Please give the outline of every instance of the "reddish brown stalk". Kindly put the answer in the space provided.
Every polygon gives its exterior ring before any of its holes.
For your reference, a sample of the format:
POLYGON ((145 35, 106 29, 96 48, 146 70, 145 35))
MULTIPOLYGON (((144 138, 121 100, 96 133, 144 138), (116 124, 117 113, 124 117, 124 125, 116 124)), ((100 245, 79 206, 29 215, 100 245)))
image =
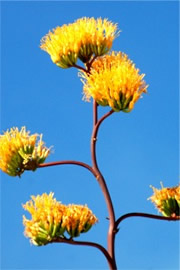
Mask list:
POLYGON ((91 68, 92 64, 97 57, 98 56, 94 56, 90 62, 86 63, 87 68, 87 72, 90 73, 91 68))
POLYGON ((50 243, 64 243, 74 245, 89 246, 94 247, 100 250, 106 258, 109 265, 109 268, 113 270, 114 269, 115 269, 113 261, 106 249, 102 246, 101 245, 94 242, 80 241, 76 241, 72 239, 67 239, 63 238, 65 239, 58 237, 60 238, 57 238, 51 241, 50 243))
POLYGON ((117 269, 115 259, 115 252, 114 248, 115 236, 115 215, 113 205, 105 180, 98 167, 97 161, 96 158, 96 145, 98 130, 100 125, 107 117, 113 113, 113 110, 112 110, 104 115, 103 117, 98 120, 97 115, 97 105, 96 101, 94 101, 93 106, 93 130, 91 140, 91 149, 92 163, 93 167, 92 167, 96 173, 96 177, 99 183, 103 193, 106 203, 109 215, 109 227, 107 240, 108 242, 108 252, 112 259, 114 264, 114 268, 112 269, 117 269))
POLYGON ((97 107, 98 105, 96 101, 94 99, 93 102, 93 129, 97 123, 98 119, 98 114, 97 107))
POLYGON ((75 165, 83 167, 87 169, 95 176, 96 176, 96 174, 92 167, 91 167, 87 164, 79 161, 67 160, 63 160, 65 161, 60 161, 52 162, 41 164, 37 167, 40 168, 52 166, 63 165, 75 165))
POLYGON ((88 73, 88 71, 84 68, 76 64, 75 63, 72 67, 78 68, 79 69, 86 73, 88 73))
POLYGON ((116 229, 120 223, 124 220, 130 217, 142 217, 147 218, 160 220, 171 221, 180 221, 180 217, 167 217, 156 215, 146 213, 142 213, 135 212, 131 213, 130 213, 123 215, 119 218, 117 220, 115 223, 116 229))
POLYGON ((97 105, 96 101, 94 101, 93 108, 93 130, 91 140, 91 153, 92 157, 93 167, 99 167, 97 166, 96 155, 96 149, 97 135, 100 124, 109 116, 115 111, 111 110, 103 116, 97 121, 97 105))
MULTIPOLYGON (((115 227, 115 215, 113 206, 111 198, 104 178, 99 169, 97 164, 96 153, 96 147, 97 135, 100 124, 109 116, 115 111, 112 110, 107 113, 101 118, 98 121, 98 117, 97 106, 98 106, 97 102, 93 99, 93 130, 91 140, 91 149, 92 165, 91 172, 96 174, 95 176, 99 183, 103 193, 107 206, 109 215, 110 225, 109 223, 108 240, 108 251, 112 259, 114 264, 113 269, 117 269, 115 259, 115 253, 114 249, 115 235, 116 232, 115 227)), ((94 57, 91 61, 91 62, 87 64, 87 70, 77 65, 73 66, 82 70, 88 74, 90 74, 91 66, 96 57, 94 57)))

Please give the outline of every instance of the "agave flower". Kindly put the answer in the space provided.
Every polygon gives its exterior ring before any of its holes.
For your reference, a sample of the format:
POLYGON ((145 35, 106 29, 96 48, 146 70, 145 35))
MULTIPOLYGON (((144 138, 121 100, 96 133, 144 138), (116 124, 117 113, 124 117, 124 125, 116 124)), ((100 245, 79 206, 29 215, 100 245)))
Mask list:
POLYGON ((80 235, 80 233, 84 233, 88 231, 97 221, 97 219, 90 209, 86 206, 79 205, 75 205, 71 204, 73 205, 68 205, 64 219, 65 227, 66 225, 66 230, 71 237, 76 237, 80 235))
POLYGON ((32 199, 22 206, 26 210, 31 214, 31 219, 29 220, 23 215, 23 223, 25 227, 24 233, 26 237, 30 238, 31 243, 35 245, 44 245, 58 238, 65 238, 65 232, 67 232, 72 238, 80 235, 80 233, 85 233, 97 222, 97 218, 93 214, 91 210, 87 206, 75 205, 64 205, 59 202, 53 197, 54 193, 50 192, 49 195, 45 193, 41 195, 36 196, 31 196, 32 199))
POLYGON ((84 85, 84 99, 89 101, 91 97, 96 100, 99 105, 106 106, 110 106, 114 111, 119 112, 117 111, 129 112, 133 109, 135 102, 141 97, 142 93, 146 93, 148 87, 143 79, 146 74, 139 74, 139 69, 135 68, 135 66, 131 60, 129 59, 127 55, 121 52, 117 53, 113 51, 111 54, 99 57, 93 62, 90 74, 86 73, 82 71, 79 73, 82 81, 84 85))
POLYGON ((45 51, 50 55, 53 62, 57 65, 62 68, 66 68, 71 67, 77 63, 78 57, 82 62, 86 63, 90 60, 92 56, 99 56, 103 55, 109 51, 112 45, 113 40, 118 36, 119 32, 117 32, 117 25, 105 19, 97 18, 99 19, 92 18, 88 18, 84 17, 77 20, 74 23, 57 27, 50 32, 44 37, 42 38, 40 48, 45 51))
POLYGON ((152 186, 151 186, 153 190, 154 194, 149 198, 155 205, 158 210, 165 216, 170 217, 175 217, 180 216, 180 185, 175 187, 169 188, 164 188, 162 184, 162 189, 158 189, 152 186))
POLYGON ((29 238, 34 245, 45 245, 53 239, 64 234, 65 228, 62 226, 63 214, 66 208, 67 207, 63 205, 54 198, 53 199, 54 193, 50 192, 49 195, 45 193, 41 195, 36 196, 31 196, 32 200, 29 201, 24 204, 23 207, 26 210, 31 214, 32 217, 30 221, 23 215, 23 223, 25 227, 24 235, 29 238))
POLYGON ((29 135, 30 131, 26 131, 26 127, 22 127, 20 131, 18 128, 12 128, 8 130, 2 135, 0 135, 0 169, 11 176, 19 176, 26 170, 30 170, 35 171, 39 164, 43 163, 49 154, 51 150, 47 148, 42 140, 42 134, 40 135, 37 134, 29 135), (39 141, 36 140, 39 138, 39 141))

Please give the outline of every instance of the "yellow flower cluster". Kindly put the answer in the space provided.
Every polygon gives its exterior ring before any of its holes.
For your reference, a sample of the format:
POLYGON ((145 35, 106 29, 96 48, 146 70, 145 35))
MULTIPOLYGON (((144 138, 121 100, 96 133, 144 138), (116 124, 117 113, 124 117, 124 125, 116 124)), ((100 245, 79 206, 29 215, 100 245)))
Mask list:
POLYGON ((163 185, 161 190, 154 188, 156 187, 151 186, 153 190, 154 194, 150 197, 151 200, 162 214, 165 216, 171 217, 175 217, 180 216, 180 184, 179 186, 170 188, 164 188, 163 185))
POLYGON ((90 229, 93 224, 97 222, 97 218, 93 215, 92 211, 86 206, 76 205, 68 205, 64 219, 64 224, 66 224, 66 230, 71 237, 75 237, 79 236, 80 233, 86 232, 90 229))
POLYGON ((92 55, 99 56, 103 55, 109 51, 112 45, 113 41, 118 34, 117 29, 117 25, 111 22, 106 19, 103 20, 100 18, 97 19, 84 17, 77 20, 74 23, 55 28, 52 32, 49 32, 46 36, 42 38, 40 48, 45 51, 50 55, 53 62, 62 68, 67 68, 72 66, 77 63, 78 58, 85 63, 86 63, 91 59, 92 55))
POLYGON ((29 220, 23 215, 23 223, 25 227, 25 236, 29 238, 34 245, 44 245, 56 238, 59 237, 65 238, 63 237, 66 230, 71 237, 77 237, 82 233, 86 232, 97 222, 97 218, 93 214, 91 210, 87 206, 75 205, 70 205, 66 206, 57 201, 54 197, 54 193, 50 192, 49 195, 45 193, 41 195, 31 197, 32 199, 22 206, 31 214, 32 218, 33 219, 29 220))
POLYGON ((30 131, 26 131, 26 127, 22 127, 20 131, 16 128, 11 128, 10 131, 8 130, 2 135, 0 135, 0 169, 11 176, 19 176, 26 170, 33 170, 33 171, 37 168, 39 164, 43 163, 49 154, 51 150, 44 146, 44 142, 42 140, 42 135, 35 134, 29 135, 30 131), (39 136, 39 142, 36 141, 39 136))
POLYGON ((55 237, 63 234, 64 230, 61 225, 62 223, 62 218, 66 207, 59 202, 58 203, 54 197, 53 199, 53 193, 52 192, 48 195, 45 193, 40 196, 41 195, 35 196, 31 196, 32 200, 29 201, 24 204, 23 207, 26 210, 31 214, 32 218, 33 219, 29 220, 24 216, 23 217, 23 223, 25 227, 25 236, 29 237, 30 238, 32 243, 36 245, 41 245, 45 244, 49 241, 50 241, 55 237))
POLYGON ((148 87, 143 79, 144 74, 139 74, 139 69, 137 69, 133 63, 126 54, 119 52, 120 53, 112 52, 111 54, 98 58, 93 62, 92 67, 90 74, 88 74, 82 71, 80 73, 84 87, 84 98, 89 101, 91 97, 95 99, 97 103, 103 106, 109 106, 115 111, 121 111, 128 112, 132 110, 136 101, 141 97, 142 93, 146 93, 148 87))

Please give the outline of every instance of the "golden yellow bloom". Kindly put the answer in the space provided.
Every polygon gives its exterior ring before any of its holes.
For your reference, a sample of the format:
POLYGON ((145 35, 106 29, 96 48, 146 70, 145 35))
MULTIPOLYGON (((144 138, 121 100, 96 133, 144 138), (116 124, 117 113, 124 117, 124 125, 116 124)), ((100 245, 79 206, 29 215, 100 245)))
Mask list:
POLYGON ((42 140, 42 135, 35 134, 29 135, 30 131, 26 131, 26 127, 22 127, 20 131, 16 128, 11 128, 10 131, 8 130, 2 135, 0 135, 0 169, 11 176, 19 176, 26 170, 33 170, 33 171, 37 168, 39 164, 43 163, 49 154, 51 150, 44 146, 44 142, 42 140), (38 137, 39 137, 39 141, 37 142, 38 137))
POLYGON ((78 237, 81 233, 87 232, 91 228, 93 224, 97 222, 97 218, 93 214, 90 209, 86 206, 74 205, 70 205, 66 206, 57 201, 54 197, 54 193, 50 192, 49 195, 45 193, 41 195, 36 196, 31 196, 32 200, 23 205, 23 208, 29 212, 32 217, 30 221, 23 215, 23 223, 25 227, 25 236, 29 238, 32 243, 36 245, 44 245, 59 237, 65 238, 64 232, 65 234, 66 230, 71 237, 78 237))
POLYGON ((111 22, 106 19, 102 20, 101 18, 96 19, 94 18, 88 18, 84 17, 75 21, 74 23, 55 28, 52 32, 49 32, 46 36, 42 38, 40 48, 45 51, 50 55, 53 62, 62 68, 67 68, 72 66, 76 63, 78 58, 85 63, 86 63, 91 59, 92 55, 99 56, 103 55, 109 51, 112 45, 113 41, 118 34, 117 29, 117 25, 111 22))
POLYGON ((28 201, 27 203, 23 205, 23 208, 31 214, 32 218, 33 219, 29 220, 23 215, 23 223, 25 227, 25 233, 24 231, 25 236, 30 238, 32 243, 36 245, 43 245, 47 243, 58 236, 63 235, 65 228, 61 226, 64 212, 67 207, 63 205, 54 198, 53 197, 54 193, 50 192, 49 195, 45 193, 36 197, 31 195, 32 200, 28 201))
POLYGON ((83 233, 88 231, 97 221, 97 219, 90 209, 86 206, 79 205, 75 205, 71 204, 73 205, 68 205, 65 216, 63 221, 63 225, 64 223, 66 227, 66 230, 71 237, 76 237, 80 235, 80 233, 83 233))
POLYGON ((144 74, 139 74, 139 69, 137 69, 133 63, 126 54, 119 52, 120 53, 113 52, 109 55, 104 56, 98 58, 93 62, 92 67, 90 74, 84 72, 80 72, 80 76, 83 78, 82 81, 84 85, 84 98, 89 101, 90 97, 94 98, 99 105, 105 106, 109 106, 115 111, 121 111, 128 112, 132 110, 136 101, 141 97, 142 93, 146 93, 147 86, 144 80, 143 81, 144 74))
POLYGON ((180 216, 180 184, 179 186, 170 188, 164 188, 163 185, 161 190, 154 188, 156 187, 151 186, 154 192, 154 194, 149 198, 155 205, 158 209, 164 216, 173 217, 180 216))

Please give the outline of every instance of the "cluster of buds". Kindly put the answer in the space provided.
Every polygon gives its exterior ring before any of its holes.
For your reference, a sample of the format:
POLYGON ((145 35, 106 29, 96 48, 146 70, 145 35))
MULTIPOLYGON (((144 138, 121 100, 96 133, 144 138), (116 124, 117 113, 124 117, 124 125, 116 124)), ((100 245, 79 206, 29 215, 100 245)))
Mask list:
POLYGON ((164 216, 169 217, 180 217, 180 185, 175 187, 169 188, 164 188, 162 185, 162 189, 158 189, 152 186, 151 186, 154 192, 154 193, 149 199, 154 203, 156 207, 164 216))
POLYGON ((83 233, 87 232, 97 221, 97 219, 90 209, 86 206, 76 205, 64 205, 57 201, 53 197, 54 193, 50 192, 49 194, 44 193, 44 194, 36 196, 31 196, 32 199, 22 206, 26 210, 31 214, 32 217, 30 221, 23 215, 23 223, 25 227, 25 236, 29 238, 32 243, 39 246, 44 245, 60 237, 65 239, 65 231, 70 235, 70 238, 76 237, 83 233))
POLYGON ((26 127, 22 127, 20 131, 18 128, 12 128, 8 130, 2 135, 0 135, 0 169, 6 173, 11 176, 19 176, 26 170, 30 170, 34 171, 39 165, 43 163, 49 154, 51 150, 47 148, 42 140, 42 134, 40 135, 37 134, 29 135, 30 131, 26 131, 26 127))

